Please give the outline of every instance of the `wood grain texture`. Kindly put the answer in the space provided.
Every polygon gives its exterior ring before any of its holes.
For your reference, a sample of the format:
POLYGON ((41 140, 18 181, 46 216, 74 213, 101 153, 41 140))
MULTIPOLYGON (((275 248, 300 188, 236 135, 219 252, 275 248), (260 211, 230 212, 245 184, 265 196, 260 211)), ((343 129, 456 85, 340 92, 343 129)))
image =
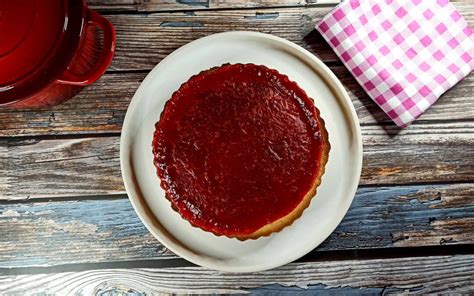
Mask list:
POLYGON ((331 6, 321 8, 290 8, 270 10, 241 10, 205 11, 148 14, 142 15, 110 15, 106 17, 115 25, 117 36, 117 52, 110 70, 148 70, 152 68, 167 55, 176 49, 196 39, 216 33, 237 30, 256 31, 273 34, 288 39, 309 50, 324 61, 337 61, 338 59, 319 33, 315 31, 314 24, 331 10, 331 6))
POLYGON ((0 277, 0 291, 15 294, 25 293, 77 295, 100 295, 116 292, 128 292, 141 295, 154 295, 158 293, 203 293, 207 294, 224 293, 281 293, 285 295, 292 295, 299 292, 311 295, 311 293, 338 294, 354 293, 359 294, 423 293, 470 292, 474 291, 474 255, 460 255, 458 256, 433 256, 422 258, 378 259, 357 261, 353 260, 290 264, 270 271, 244 274, 222 273, 197 267, 157 269, 111 269, 61 273, 11 276, 0 277))
MULTIPOLYGON (((340 61, 321 36, 314 28, 315 23, 331 10, 331 6, 324 7, 304 7, 288 8, 208 11, 142 14, 110 15, 106 17, 115 25, 117 33, 117 53, 110 69, 117 70, 148 70, 155 66, 159 61, 174 50, 183 45, 198 38, 220 32, 239 30, 257 31, 276 35, 292 41, 308 50, 324 61, 340 61)), ((456 5, 460 12, 472 26, 474 22, 474 4, 457 3, 456 5)))
MULTIPOLYGON (((333 7, 313 7, 313 0, 216 1, 210 0, 89 0, 93 7, 105 12, 117 28, 118 40, 117 55, 109 73, 74 99, 58 107, 37 111, 0 111, 0 137, 48 135, 48 139, 0 139, 0 267, 24 267, 136 260, 172 261, 177 257, 157 242, 138 219, 125 196, 120 174, 118 150, 118 135, 128 103, 146 72, 176 48, 200 37, 227 30, 250 30, 271 33, 298 43, 332 65, 339 60, 313 28, 314 23, 333 7), (50 139, 52 135, 75 135, 107 133, 107 137, 50 139)), ((337 65, 334 70, 350 94, 362 124, 365 150, 362 183, 371 187, 361 187, 348 214, 337 230, 314 252, 380 248, 389 250, 406 247, 473 244, 474 210, 473 92, 474 78, 472 74, 447 94, 412 126, 401 131, 394 127, 380 110, 367 96, 343 67, 337 65), (455 184, 415 185, 425 183, 464 182, 455 184), (381 187, 376 184, 386 184, 391 186, 381 187)), ((474 292, 474 255, 459 255, 416 258, 324 261, 292 264, 268 272, 242 275, 220 273, 195 267, 155 269, 111 269, 64 273, 9 276, 0 277, 0 294, 13 293, 103 294, 180 292, 187 293, 264 293, 301 294, 356 293, 375 294, 413 292, 419 293, 474 292)), ((474 22, 474 1, 465 0, 456 5, 472 26, 474 22)))
POLYGON ((132 12, 152 12, 176 10, 190 10, 213 9, 245 8, 270 7, 301 6, 316 5, 320 4, 329 5, 327 4, 335 5, 341 1, 337 0, 253 0, 241 1, 231 0, 86 0, 90 7, 99 10, 104 13, 113 12, 121 12, 125 11, 132 12))
POLYGON ((474 176, 474 152, 473 148, 474 135, 473 130, 474 122, 433 125, 432 124, 414 125, 402 130, 392 126, 368 126, 362 128, 364 147, 364 155, 363 166, 360 184, 402 184, 430 182, 455 182, 473 180, 474 176))
MULTIPOLYGON (((85 89, 76 97, 59 106, 40 110, 24 110, 20 111, 0 109, 0 136, 68 135, 83 134, 120 133, 124 117, 131 98, 146 74, 142 73, 113 73, 106 75, 93 85, 85 89)), ((461 121, 474 120, 474 101, 472 97, 474 90, 474 73, 470 75, 446 93, 424 114, 415 123, 435 121, 461 121)), ((342 82, 351 97, 359 119, 362 125, 389 124, 393 125, 388 117, 367 95, 344 66, 335 66, 330 68, 342 82)))
MULTIPOLYGON (((0 139, 0 160, 3 169, 2 182, 0 186, 0 199, 19 199, 49 197, 124 193, 120 170, 119 151, 119 137, 95 137, 89 138, 46 140, 34 139, 0 139)), ((363 126, 362 131, 364 146, 364 157, 361 184, 402 184, 432 182, 461 182, 474 180, 474 132, 474 121, 444 124, 419 124, 400 130, 393 126, 363 126)))
POLYGON ((14 141, 0 140, 0 146, 5 153, 1 158, 5 172, 2 177, 1 196, 20 196, 25 199, 39 197, 73 195, 86 195, 120 193, 124 191, 120 170, 119 149, 119 137, 111 138, 94 138, 59 140, 46 140, 30 139, 14 141))
MULTIPOLYGON (((18 267, 118 261, 162 259, 176 258, 172 253, 158 243, 139 220, 125 195, 120 198, 54 201, 18 203, 4 203, 0 209, 0 267, 18 267)), ((387 248, 470 244, 474 243, 472 232, 474 225, 474 187, 472 183, 467 184, 378 187, 359 188, 353 203, 345 218, 332 235, 314 252, 358 249, 387 248)))
MULTIPOLYGON (((225 0, 141 0, 86 0, 90 7, 99 10, 104 13, 113 12, 154 12, 174 10, 189 10, 214 9, 259 8, 294 6, 300 6, 335 5, 341 2, 340 0, 254 0, 247 1, 225 0)), ((474 0, 451 0, 451 2, 469 3, 474 5, 474 0)))

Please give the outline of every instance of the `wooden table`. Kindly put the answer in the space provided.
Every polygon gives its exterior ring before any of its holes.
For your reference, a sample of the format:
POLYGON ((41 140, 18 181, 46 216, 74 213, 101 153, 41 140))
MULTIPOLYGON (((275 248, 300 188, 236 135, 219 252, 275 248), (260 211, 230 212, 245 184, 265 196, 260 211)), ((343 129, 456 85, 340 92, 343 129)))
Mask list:
MULTIPOLYGON (((474 291, 474 75, 470 75, 447 93, 414 124, 400 131, 368 97, 313 28, 315 23, 335 5, 302 0, 267 0, 242 3, 237 1, 153 0, 90 0, 90 5, 106 16, 116 26, 118 39, 117 54, 110 69, 98 82, 82 91, 77 97, 58 107, 36 111, 0 111, 0 293, 29 291, 65 294, 75 293, 116 295, 127 292, 151 294, 155 292, 219 293, 225 292, 342 293, 361 293, 474 291), (360 186, 351 208, 340 226, 321 246, 296 262, 270 271, 248 274, 222 273, 194 266, 168 251, 147 231, 134 212, 124 190, 119 166, 119 139, 122 122, 128 105, 141 80, 163 58, 178 47, 203 36, 228 30, 250 30, 274 34, 295 42, 309 50, 325 62, 341 80, 349 93, 361 122, 364 145, 364 162, 360 186)), ((456 6, 472 26, 474 22, 474 1, 456 1, 456 6)))

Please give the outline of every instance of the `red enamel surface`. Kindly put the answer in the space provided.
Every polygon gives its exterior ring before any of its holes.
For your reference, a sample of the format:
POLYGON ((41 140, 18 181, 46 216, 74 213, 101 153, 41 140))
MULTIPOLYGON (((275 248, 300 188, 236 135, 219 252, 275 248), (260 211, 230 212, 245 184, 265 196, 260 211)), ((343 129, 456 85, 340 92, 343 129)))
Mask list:
POLYGON ((320 126, 313 103, 299 86, 274 70, 251 64, 234 64, 211 69, 193 77, 178 90, 167 103, 156 128, 153 141, 153 150, 155 162, 162 186, 177 211, 192 224, 208 231, 229 236, 251 234, 263 226, 290 213, 311 189, 317 176, 323 143, 321 139, 320 126))
POLYGON ((94 82, 105 72, 113 57, 115 46, 115 32, 113 26, 104 18, 94 11, 88 9, 84 0, 0 0, 0 107, 15 108, 31 108, 44 107, 58 104, 76 94, 81 88, 94 82), (95 29, 100 28, 102 33, 95 29))

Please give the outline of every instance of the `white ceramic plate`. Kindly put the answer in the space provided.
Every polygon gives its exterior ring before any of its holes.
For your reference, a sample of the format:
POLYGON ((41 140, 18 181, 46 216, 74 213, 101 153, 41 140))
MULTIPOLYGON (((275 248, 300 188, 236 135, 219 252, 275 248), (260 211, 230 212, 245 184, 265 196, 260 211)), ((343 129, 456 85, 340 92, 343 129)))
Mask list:
POLYGON ((150 232, 170 250, 193 263, 206 267, 223 271, 242 272, 258 271, 273 268, 294 261, 314 249, 330 235, 343 218, 351 204, 359 181, 362 161, 362 147, 359 123, 354 108, 343 86, 331 71, 311 53, 289 41, 270 35, 251 32, 229 32, 213 35, 194 41, 176 50, 156 66, 144 80, 135 94, 126 114, 122 132, 120 152, 122 173, 128 195, 135 210, 150 232), (319 110, 328 130, 331 149, 325 173, 316 196, 300 218, 280 232, 255 240, 240 241, 214 235, 192 226, 170 207, 170 203, 165 197, 154 167, 151 146, 155 123, 159 118, 165 103, 180 85, 199 72, 225 63, 253 63, 267 66, 285 74, 307 92, 319 110))

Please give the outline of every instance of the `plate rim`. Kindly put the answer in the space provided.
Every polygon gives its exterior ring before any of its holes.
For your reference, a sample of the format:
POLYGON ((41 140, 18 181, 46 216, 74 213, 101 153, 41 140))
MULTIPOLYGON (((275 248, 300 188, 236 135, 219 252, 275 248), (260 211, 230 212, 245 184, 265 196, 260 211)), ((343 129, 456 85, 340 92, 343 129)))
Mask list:
POLYGON ((231 31, 208 35, 192 41, 180 47, 161 60, 147 75, 140 84, 130 102, 122 125, 120 141, 120 164, 122 177, 127 195, 137 216, 153 236, 168 249, 177 255, 194 264, 204 267, 227 272, 254 272, 266 270, 278 267, 294 261, 316 248, 331 235, 346 215, 354 199, 359 183, 362 169, 363 153, 363 148, 360 124, 355 109, 349 96, 342 83, 329 68, 317 57, 312 53, 298 45, 286 39, 269 34, 249 31, 231 31), (351 198, 347 208, 343 209, 341 217, 325 238, 318 244, 305 249, 293 256, 289 256, 275 264, 271 261, 265 264, 241 266, 236 266, 213 264, 207 260, 200 260, 203 256, 197 254, 181 245, 177 240, 168 238, 160 232, 169 233, 159 222, 143 198, 137 195, 135 191, 139 191, 135 183, 129 162, 126 162, 131 152, 130 145, 131 145, 129 123, 137 106, 138 98, 143 90, 144 86, 158 70, 160 65, 167 62, 184 50, 200 43, 207 43, 217 39, 231 37, 246 37, 246 36, 272 40, 282 44, 293 52, 297 52, 305 56, 319 69, 325 84, 332 90, 339 99, 343 99, 346 107, 347 114, 350 118, 350 122, 355 131, 355 141, 358 152, 354 157, 356 165, 355 172, 357 173, 352 180, 349 190, 351 198))

